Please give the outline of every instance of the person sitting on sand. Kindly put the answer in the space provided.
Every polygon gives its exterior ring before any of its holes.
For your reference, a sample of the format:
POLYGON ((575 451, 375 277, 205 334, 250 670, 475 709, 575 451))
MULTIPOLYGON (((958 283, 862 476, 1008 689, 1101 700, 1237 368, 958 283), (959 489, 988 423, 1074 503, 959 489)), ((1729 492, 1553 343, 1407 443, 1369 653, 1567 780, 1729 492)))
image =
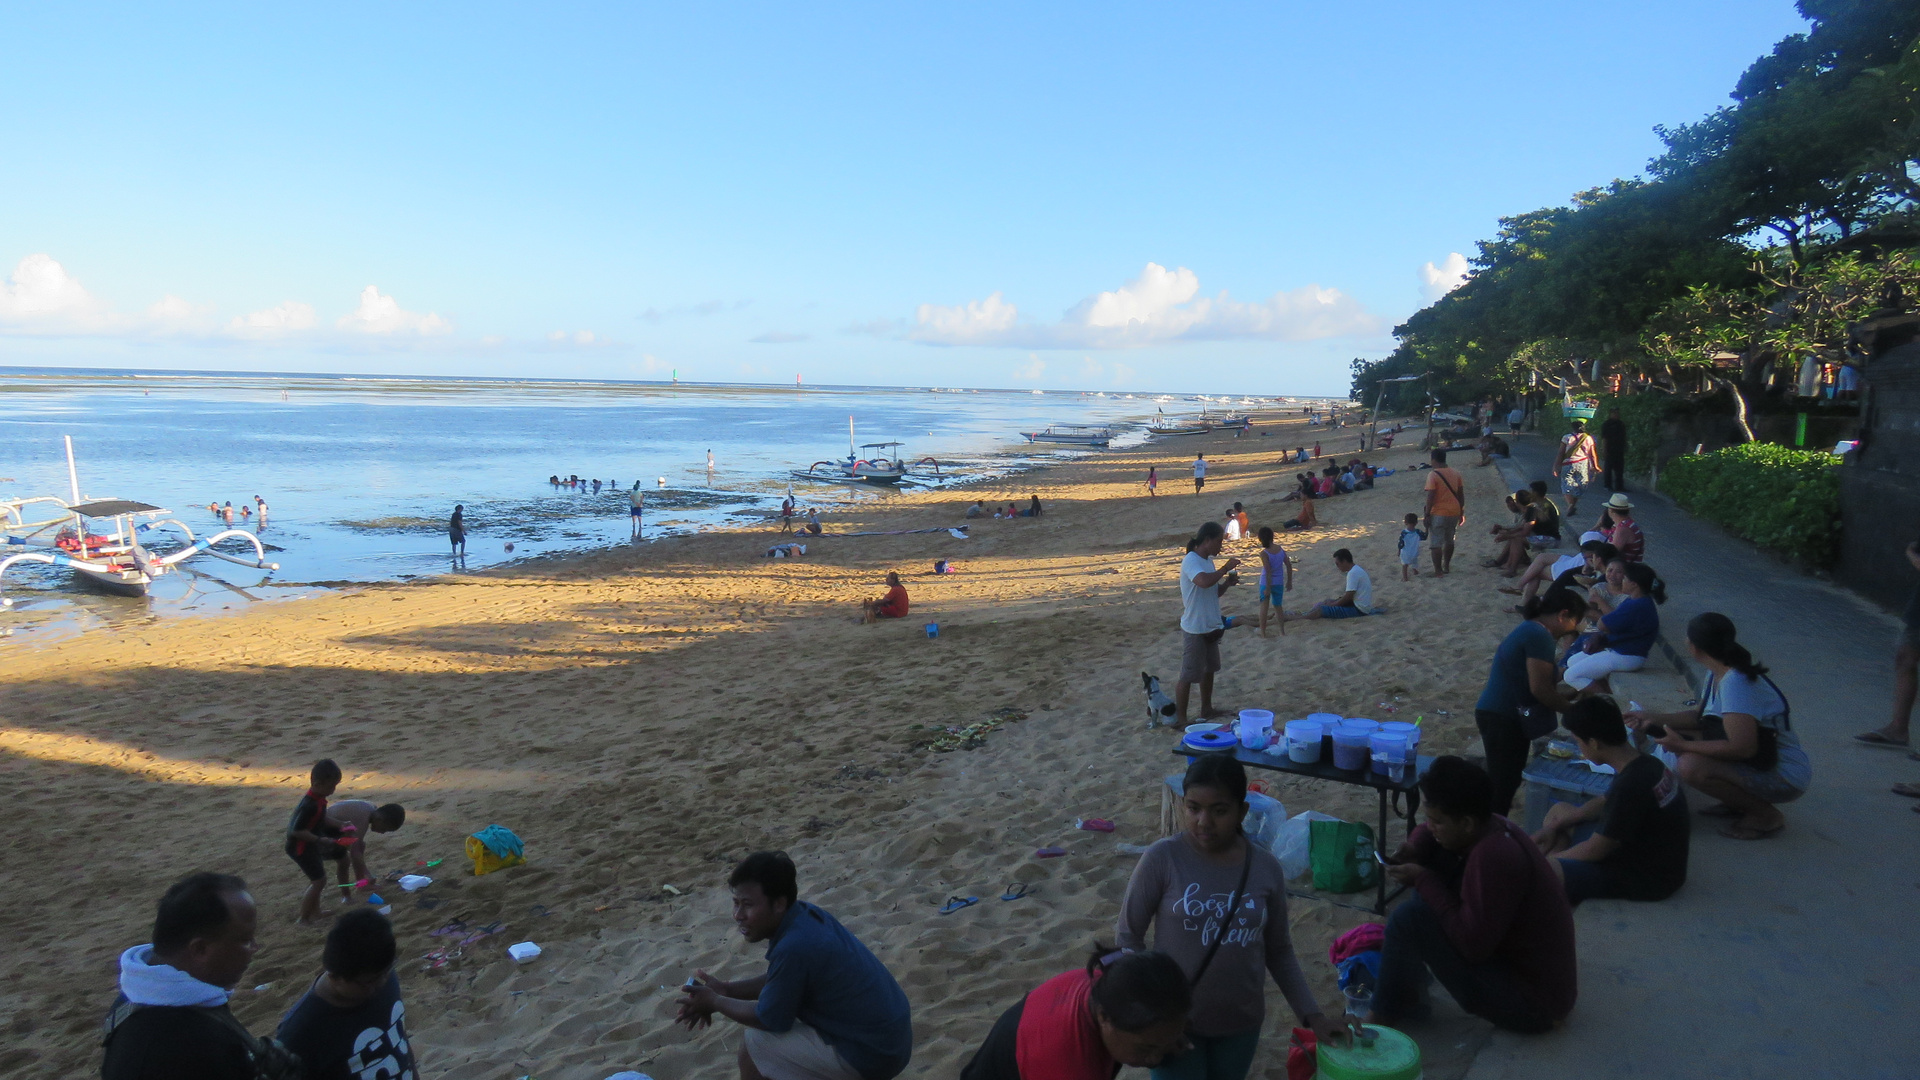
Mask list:
POLYGON ((1311 498, 1301 499, 1301 504, 1297 517, 1283 523, 1283 527, 1290 530, 1311 528, 1317 525, 1317 511, 1311 498))
POLYGON ((1240 516, 1230 508, 1223 517, 1224 539, 1229 542, 1240 540, 1246 535, 1241 523, 1240 516))
POLYGON ((1245 836, 1242 826, 1248 812, 1246 769, 1230 755, 1198 756, 1185 772, 1181 798, 1187 828, 1149 846, 1132 873, 1115 927, 1117 946, 1145 952, 1149 927, 1153 927, 1153 948, 1178 962, 1195 1000, 1188 1031, 1191 1046, 1169 1058, 1160 1072, 1173 1076, 1197 1076, 1212 1080, 1244 1080, 1258 1048, 1266 1013, 1263 986, 1269 973, 1303 1027, 1310 1027, 1323 1042, 1350 1030, 1323 1012, 1299 965, 1289 933, 1286 876, 1277 857, 1245 836), (1195 896, 1226 903, 1196 919, 1195 896))
POLYGON ((1504 440, 1488 433, 1476 442, 1475 449, 1480 453, 1480 460, 1474 464, 1478 467, 1485 467, 1493 465, 1496 458, 1510 458, 1510 448, 1504 440))
POLYGON ((1608 563, 1617 558, 1617 551, 1597 533, 1587 533, 1579 550, 1565 556, 1546 551, 1534 557, 1526 570, 1513 585, 1501 585, 1498 591, 1522 597, 1522 602, 1529 601, 1544 586, 1591 588, 1595 582, 1601 580, 1608 563))
POLYGON ((1810 787, 1811 764, 1791 726, 1789 705, 1766 671, 1737 640, 1735 624, 1723 614, 1710 612, 1695 617, 1686 628, 1689 652, 1709 673, 1708 687, 1698 708, 1674 713, 1630 712, 1625 719, 1630 728, 1647 735, 1677 759, 1676 770, 1686 784, 1720 802, 1700 812, 1704 815, 1736 819, 1719 831, 1730 838, 1754 841, 1784 829, 1785 819, 1778 806, 1798 799, 1810 787))
POLYGON ((1388 918, 1370 1022, 1395 1025, 1429 1016, 1429 980, 1436 977, 1463 1009, 1509 1031, 1542 1034, 1571 1013, 1578 992, 1573 913, 1558 879, 1526 831, 1493 810, 1492 785, 1485 770, 1450 754, 1437 758, 1419 782, 1424 820, 1390 858, 1386 874, 1414 891, 1388 918))
POLYGON ((888 592, 880 598, 862 601, 863 612, 862 623, 868 623, 880 619, 905 617, 909 610, 909 598, 897 572, 889 572, 886 577, 888 592))
POLYGON ((338 835, 354 837, 358 841, 344 847, 336 847, 331 857, 335 860, 340 885, 344 886, 371 878, 366 859, 367 838, 374 834, 385 834, 398 830, 405 822, 405 808, 396 802, 377 806, 369 800, 350 799, 328 803, 325 814, 328 826, 338 835))
POLYGON ((1319 602, 1307 611, 1291 618, 1318 619, 1340 619, 1366 616, 1374 613, 1371 580, 1367 572, 1356 564, 1350 550, 1343 547, 1333 553, 1334 564, 1344 578, 1345 591, 1338 596, 1319 602))
POLYGON ((822 535, 821 523, 817 508, 810 508, 807 514, 807 521, 803 531, 810 535, 822 535))
POLYGON ((1638 523, 1633 520, 1631 513, 1633 505, 1624 493, 1616 493, 1605 502, 1601 517, 1593 529, 1606 533, 1607 540, 1620 551, 1620 557, 1631 562, 1642 562, 1645 557, 1645 537, 1638 523))
POLYGON ((332 759, 321 759, 311 767, 309 788, 297 804, 285 830, 284 850, 302 871, 309 883, 300 903, 298 921, 303 926, 317 925, 320 920, 320 903, 325 891, 324 859, 337 857, 341 833, 326 820, 327 798, 335 792, 342 778, 342 770, 332 759))
POLYGON ((1030 504, 1026 512, 1026 516, 1036 518, 1042 515, 1042 506, 1036 493, 1031 496, 1030 504))
POLYGON ((303 1076, 318 1079, 372 1077, 412 1078, 418 1074, 406 1028, 400 985, 395 969, 397 946, 391 919, 366 905, 342 914, 329 930, 322 955, 323 971, 281 1021, 275 1036, 303 1061, 303 1076))
POLYGON ((1129 952, 1096 944, 1086 967, 1060 974, 1039 985, 1002 1013, 979 1048, 961 1071, 960 1080, 1110 1080, 1123 1067, 1152 1069, 1188 1046, 1187 1027, 1193 999, 1183 969, 1174 959, 1161 952, 1129 952))
POLYGON ((1617 561, 1624 578, 1622 598, 1600 622, 1599 628, 1587 638, 1583 651, 1570 654, 1565 662, 1566 682, 1579 691, 1598 686, 1593 692, 1611 692, 1607 679, 1611 673, 1636 671, 1643 667, 1658 635, 1659 625, 1658 605, 1666 601, 1665 584, 1646 563, 1617 561))
POLYGON ((244 880, 234 876, 201 871, 188 875, 170 886, 159 902, 149 944, 136 945, 119 956, 118 994, 105 1022, 102 1080, 253 1080, 262 1075, 296 1075, 297 1063, 278 1045, 252 1036, 229 1011, 230 993, 248 969, 256 949, 257 910, 244 880), (286 1071, 272 1074, 261 1071, 271 1063, 286 1071))
POLYGON ((680 1000, 675 1021, 693 1030, 709 1025, 715 1012, 743 1026, 745 1040, 737 1059, 742 1080, 890 1080, 906 1069, 913 1043, 909 1002, 889 970, 827 911, 797 898, 796 868, 786 853, 761 851, 748 856, 729 875, 735 927, 748 943, 767 942, 767 969, 762 975, 730 982, 697 970, 680 1000))
POLYGON ((1690 823, 1682 782, 1657 756, 1643 754, 1630 743, 1620 709, 1610 696, 1593 696, 1575 703, 1563 720, 1585 760, 1611 768, 1615 776, 1606 794, 1579 804, 1554 802, 1533 838, 1564 885, 1569 902, 1575 906, 1588 899, 1662 900, 1674 894, 1686 881, 1690 823), (1576 827, 1598 824, 1592 835, 1576 843, 1572 838, 1576 827))
POLYGON ((967 508, 964 516, 969 519, 983 518, 987 512, 984 506, 984 500, 976 500, 976 503, 967 508))
POLYGON ((1533 528, 1532 493, 1527 489, 1518 489, 1505 498, 1505 504, 1514 515, 1513 524, 1504 526, 1497 524, 1489 527, 1488 533, 1496 543, 1499 552, 1483 564, 1489 568, 1501 569, 1506 577, 1514 577, 1527 562, 1526 545, 1533 528))

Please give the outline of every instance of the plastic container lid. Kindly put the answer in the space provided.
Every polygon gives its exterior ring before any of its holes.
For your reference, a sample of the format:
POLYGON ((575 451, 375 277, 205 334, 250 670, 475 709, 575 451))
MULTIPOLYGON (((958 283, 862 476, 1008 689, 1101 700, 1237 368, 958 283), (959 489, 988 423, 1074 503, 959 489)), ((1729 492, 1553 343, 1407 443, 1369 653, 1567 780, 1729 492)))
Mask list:
POLYGON ((1374 733, 1368 730, 1351 728, 1344 725, 1333 732, 1333 738, 1336 746, 1356 746, 1365 747, 1369 745, 1369 741, 1374 733))
POLYGON ((1388 721, 1381 724, 1380 730, 1385 733, 1390 733, 1406 737, 1409 743, 1417 745, 1420 740, 1421 729, 1419 725, 1402 721, 1388 721))
POLYGON ((1378 753, 1385 753, 1396 758, 1403 757, 1408 744, 1404 736, 1395 733, 1375 732, 1369 736, 1369 744, 1372 750, 1378 753))
POLYGON ((1233 734, 1216 730, 1190 734, 1182 741, 1185 748, 1203 751, 1231 750, 1239 744, 1238 738, 1233 734))
POLYGON ((1289 739, 1302 742, 1321 739, 1324 729, 1322 724, 1309 718, 1305 719, 1288 721, 1285 726, 1285 733, 1289 739))
POLYGON ((1356 718, 1346 718, 1341 721, 1342 726, 1354 726, 1369 732, 1376 731, 1381 728, 1380 723, 1371 719, 1354 717, 1356 718))
POLYGON ((1240 723, 1258 728, 1262 727, 1269 728, 1273 726, 1274 715, 1271 711, 1256 709, 1240 710, 1238 715, 1240 723))
POLYGON ((1340 722, 1342 718, 1337 714, 1321 712, 1310 714, 1306 719, 1328 726, 1336 724, 1340 722))
POLYGON ((1391 1028, 1369 1024, 1364 1028, 1376 1036, 1370 1046, 1358 1042, 1346 1047, 1320 1042, 1317 1052, 1317 1076, 1325 1080, 1419 1080, 1422 1073, 1421 1057, 1418 1045, 1404 1033, 1391 1028))

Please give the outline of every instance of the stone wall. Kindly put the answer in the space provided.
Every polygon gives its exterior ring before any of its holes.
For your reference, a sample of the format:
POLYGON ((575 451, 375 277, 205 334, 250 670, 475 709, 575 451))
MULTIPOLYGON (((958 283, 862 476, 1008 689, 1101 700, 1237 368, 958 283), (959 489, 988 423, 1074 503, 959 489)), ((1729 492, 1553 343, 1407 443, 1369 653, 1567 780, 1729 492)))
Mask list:
POLYGON ((1920 579, 1904 557, 1904 546, 1920 537, 1920 342, 1901 346, 1874 358, 1866 367, 1867 393, 1860 431, 1860 446, 1839 469, 1843 529, 1841 556, 1834 576, 1845 585, 1892 609, 1903 608, 1920 579))

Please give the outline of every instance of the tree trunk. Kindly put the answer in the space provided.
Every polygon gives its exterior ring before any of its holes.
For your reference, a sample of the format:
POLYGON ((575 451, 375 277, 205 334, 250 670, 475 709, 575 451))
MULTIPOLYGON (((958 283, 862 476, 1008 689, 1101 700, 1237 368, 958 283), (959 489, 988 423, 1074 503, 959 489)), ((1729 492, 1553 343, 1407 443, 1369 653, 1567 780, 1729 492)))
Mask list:
POLYGON ((1724 378, 1717 378, 1713 380, 1724 387, 1732 398, 1734 406, 1735 421, 1741 433, 1743 442, 1750 443, 1757 441, 1748 422, 1748 407, 1744 396, 1735 381, 1724 378))

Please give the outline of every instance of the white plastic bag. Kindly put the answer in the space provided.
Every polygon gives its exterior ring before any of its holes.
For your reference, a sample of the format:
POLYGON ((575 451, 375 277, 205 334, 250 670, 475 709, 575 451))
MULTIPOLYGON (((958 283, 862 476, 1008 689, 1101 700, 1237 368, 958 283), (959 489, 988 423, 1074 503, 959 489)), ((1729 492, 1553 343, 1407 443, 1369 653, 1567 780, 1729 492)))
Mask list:
POLYGON ((1279 831, 1277 841, 1272 849, 1282 864, 1285 876, 1289 881, 1310 872, 1310 825, 1313 820, 1338 821, 1342 819, 1312 811, 1305 811, 1286 820, 1279 831))
POLYGON ((1243 825, 1244 831, 1253 842, 1264 849, 1272 850, 1286 819, 1286 810, 1281 802, 1261 793, 1250 791, 1247 795, 1249 813, 1243 825))

